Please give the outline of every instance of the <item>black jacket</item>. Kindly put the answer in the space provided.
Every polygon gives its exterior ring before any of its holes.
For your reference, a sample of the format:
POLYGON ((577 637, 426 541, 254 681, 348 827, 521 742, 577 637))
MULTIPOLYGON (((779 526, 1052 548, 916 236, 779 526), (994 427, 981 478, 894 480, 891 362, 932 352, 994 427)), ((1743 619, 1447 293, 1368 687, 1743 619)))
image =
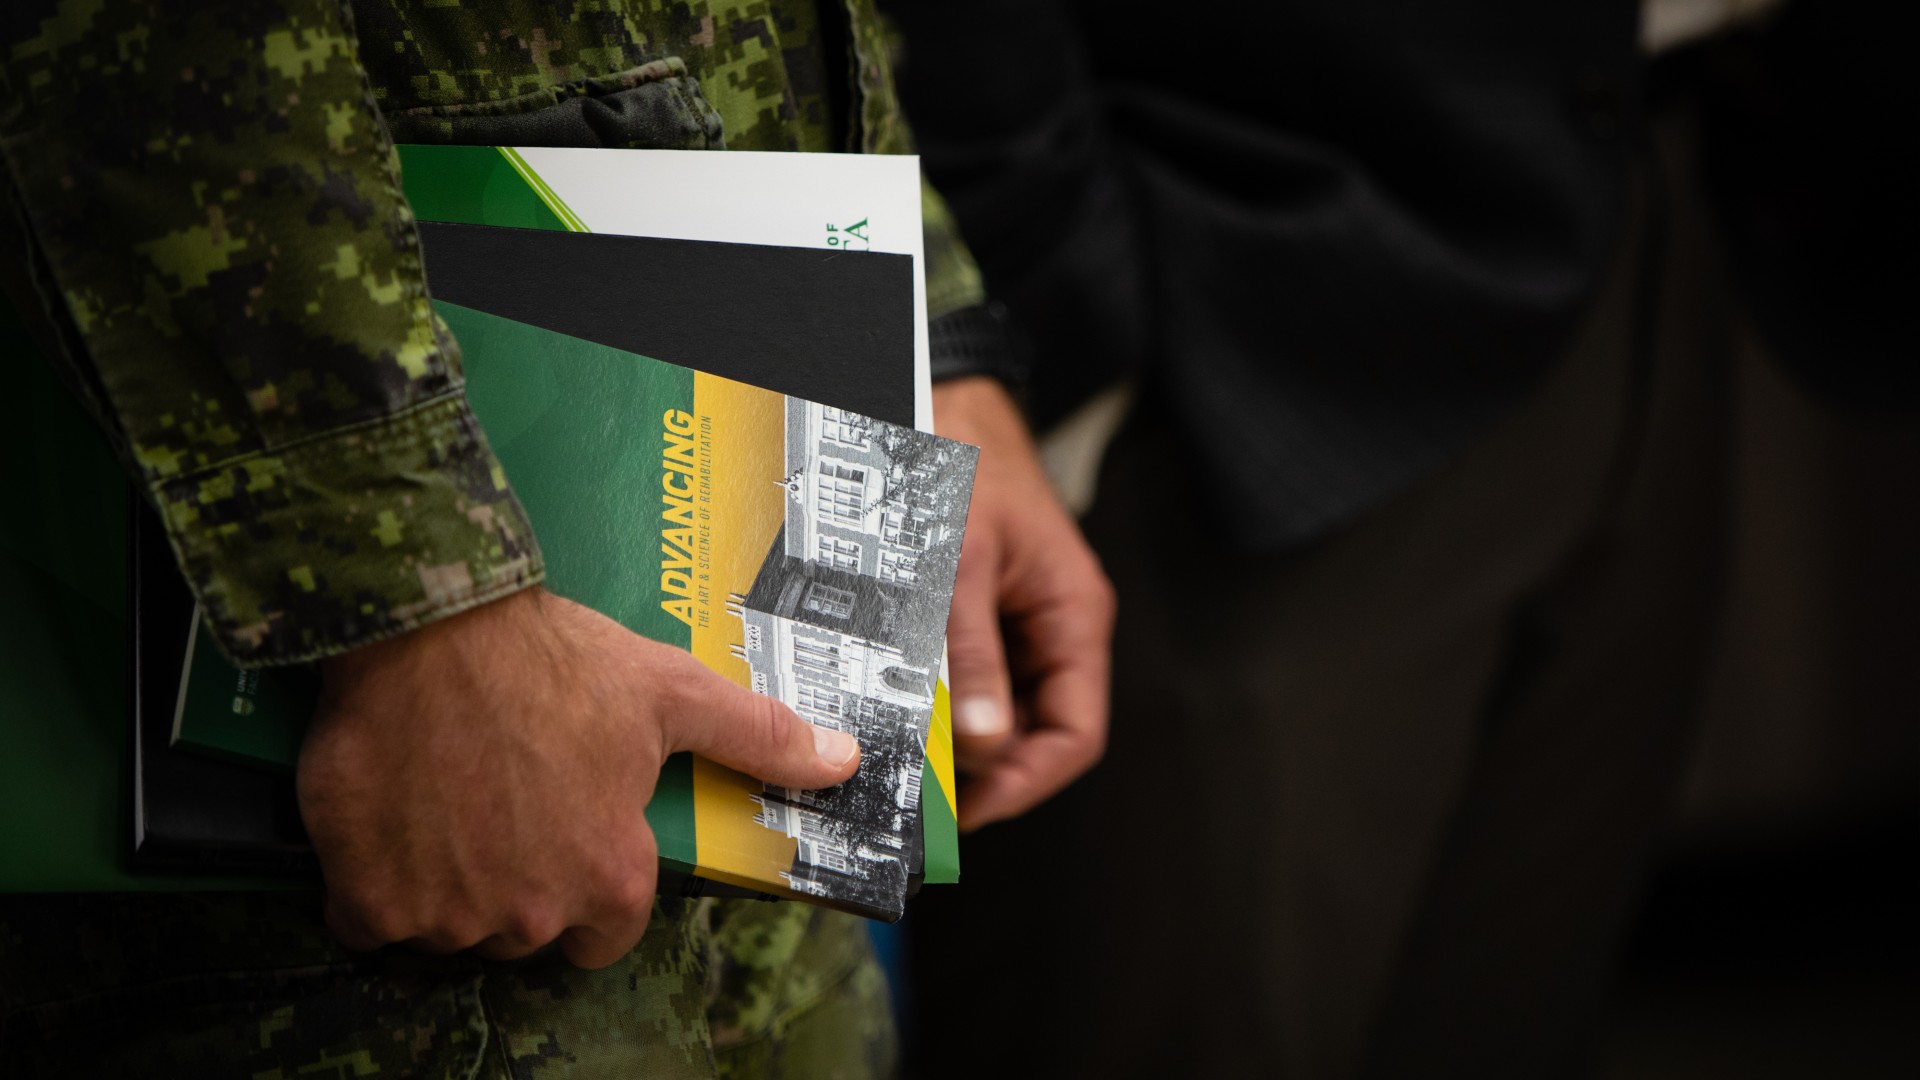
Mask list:
POLYGON ((1475 4, 1325 0, 1159 4, 1153 18, 1116 17, 1123 7, 1064 0, 902 0, 891 8, 905 39, 901 86, 933 182, 948 197, 988 280, 1032 345, 1032 404, 1042 425, 1127 371, 1142 376, 1144 403, 1188 437, 1207 515, 1245 545, 1283 546, 1319 536, 1426 474, 1518 400, 1549 363, 1581 314, 1622 234, 1635 97, 1637 5, 1627 0, 1484 0, 1475 4))

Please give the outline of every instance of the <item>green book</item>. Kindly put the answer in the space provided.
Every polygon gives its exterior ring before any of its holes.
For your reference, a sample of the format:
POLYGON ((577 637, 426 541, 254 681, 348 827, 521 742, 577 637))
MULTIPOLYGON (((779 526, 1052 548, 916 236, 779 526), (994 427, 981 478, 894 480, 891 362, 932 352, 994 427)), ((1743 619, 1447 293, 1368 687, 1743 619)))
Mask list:
MULTIPOLYGON (((945 803, 926 781, 925 752, 976 452, 964 444, 436 300, 466 352, 470 399, 540 536, 552 590, 593 607, 645 636, 686 649, 739 684, 779 698, 810 721, 853 732, 862 743, 863 763, 856 778, 826 793, 781 790, 686 754, 671 759, 647 813, 667 867, 724 883, 826 903, 881 917, 898 917, 907 894, 923 803, 945 803)), ((202 646, 183 694, 188 719, 220 718, 202 730, 228 753, 286 757, 312 703, 275 685, 282 672, 239 672, 202 646)))
MULTIPOLYGON (((6 590, 5 615, 0 617, 9 648, 0 664, 0 889, 232 887, 235 879, 205 876, 128 876, 125 853, 125 715, 129 699, 138 697, 118 659, 128 631, 125 584, 124 506, 113 481, 119 475, 112 459, 95 441, 90 452, 59 453, 44 488, 15 503, 23 515, 5 532, 9 543, 0 551, 0 589, 6 590), (88 542, 74 543, 77 516, 86 518, 88 542)), ((435 214, 452 218, 463 212, 478 217, 502 207, 527 205, 525 192, 532 191, 550 216, 518 223, 547 229, 572 227, 512 152, 472 148, 406 148, 410 193, 418 206, 435 206, 434 196, 415 189, 414 175, 483 177, 478 192, 438 188, 443 197, 435 214), (420 167, 418 152, 440 157, 435 167, 420 167), (473 154, 492 155, 476 169, 473 154)), ((943 686, 933 685, 934 706, 921 770, 905 770, 919 790, 926 846, 926 880, 955 880, 958 877, 949 732, 943 686)), ((889 250, 884 231, 869 218, 891 219, 896 250, 918 255, 917 178, 912 163, 896 159, 889 167, 905 165, 912 190, 911 229, 902 227, 907 200, 876 201, 900 213, 841 217, 812 214, 806 227, 825 234, 815 251, 832 255, 862 248, 883 253, 889 250)), ((187 687, 213 694, 218 710, 237 721, 278 712, 306 694, 285 671, 271 677, 243 675, 230 669, 220 678, 187 687)), ((762 830, 792 832, 796 858, 809 843, 812 865, 831 868, 834 853, 820 847, 806 799, 759 791, 755 814, 762 830)), ((913 260, 910 360, 911 375, 903 400, 897 387, 888 407, 871 410, 926 423, 924 315, 918 259, 913 260)), ((98 439, 49 377, 41 389, 51 391, 49 408, 34 413, 52 433, 13 428, 35 452, 98 439)), ((228 736, 209 734, 205 744, 253 765, 287 759, 298 725, 269 732, 241 723, 228 736)), ((833 900, 803 865, 798 883, 794 863, 773 875, 791 891, 881 914, 896 910, 890 901, 833 900)), ((877 721, 886 712, 877 702, 863 716, 858 702, 842 700, 856 723, 877 721)), ((796 699, 803 680, 792 680, 795 703, 819 714, 832 706, 822 698, 796 699)), ((696 866, 702 857, 698 845, 668 857, 696 866)), ((668 155, 699 159, 702 170, 721 167, 716 160, 730 155, 668 155)), ((858 186, 814 184, 814 190, 830 190, 837 199, 858 186)), ((218 657, 204 636, 193 643, 193 654, 218 657)), ((787 165, 808 156, 766 155, 768 165, 787 165)), ((692 763, 684 766, 678 790, 692 792, 692 763)), ((799 248, 801 228, 776 239, 799 248)), ((894 682, 917 686, 913 678, 897 673, 894 682)), ((672 828, 671 814, 650 814, 672 828)), ((733 614, 745 638, 748 622, 733 614)), ((734 872, 716 868, 710 876, 722 878, 734 872)), ((898 574, 900 561, 889 560, 889 572, 898 574)), ((580 152, 591 155, 651 152, 580 152)))
MULTIPOLYGON (((138 506, 123 471, 100 432, 61 383, 9 301, 0 297, 0 359, 7 367, 18 406, 15 422, 0 427, 0 452, 22 466, 0 518, 0 891, 176 890, 273 887, 277 882, 206 872, 155 877, 129 869, 130 716, 139 697, 130 652, 134 567, 129 557, 129 529, 150 512, 138 506)), ((166 571, 177 590, 185 591, 166 551, 166 571)))

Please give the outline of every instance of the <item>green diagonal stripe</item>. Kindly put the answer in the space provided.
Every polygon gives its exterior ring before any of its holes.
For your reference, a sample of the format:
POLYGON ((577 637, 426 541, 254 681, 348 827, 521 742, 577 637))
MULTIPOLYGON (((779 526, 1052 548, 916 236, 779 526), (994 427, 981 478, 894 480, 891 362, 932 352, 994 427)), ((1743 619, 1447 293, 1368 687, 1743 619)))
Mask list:
POLYGON ((923 771, 921 800, 924 862, 924 881, 928 884, 950 884, 959 882, 960 870, 956 823, 937 774, 929 763, 923 771))
POLYGON ((533 169, 523 159, 513 147, 498 147, 500 154, 508 161, 523 180, 538 194, 542 201, 566 226, 569 231, 585 233, 589 231, 584 224, 533 169))
POLYGON ((403 144, 398 147, 405 194, 416 216, 424 221, 561 231, 569 231, 569 226, 527 182, 516 167, 492 146, 454 146, 403 144))

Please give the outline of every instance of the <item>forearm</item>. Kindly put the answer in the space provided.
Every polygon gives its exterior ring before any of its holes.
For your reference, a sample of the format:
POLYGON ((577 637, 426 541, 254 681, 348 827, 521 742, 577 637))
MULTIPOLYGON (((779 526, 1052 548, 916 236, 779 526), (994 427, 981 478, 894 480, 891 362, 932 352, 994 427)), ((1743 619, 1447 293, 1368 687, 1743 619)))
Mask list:
POLYGON ((331 654, 538 581, 541 563, 524 515, 464 402, 457 347, 429 307, 417 238, 342 7, 330 0, 284 0, 278 3, 207 3, 156 13, 144 4, 43 4, 44 12, 10 10, 0 65, 0 158, 40 306, 80 383, 97 389, 99 410, 165 521, 169 537, 222 646, 243 663, 282 663, 331 654))

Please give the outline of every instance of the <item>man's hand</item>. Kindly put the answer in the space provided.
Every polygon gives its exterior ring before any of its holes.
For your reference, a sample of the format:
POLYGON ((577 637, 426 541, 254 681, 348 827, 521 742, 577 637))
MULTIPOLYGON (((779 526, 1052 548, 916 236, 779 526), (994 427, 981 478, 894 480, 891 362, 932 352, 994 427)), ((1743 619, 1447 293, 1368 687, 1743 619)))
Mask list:
POLYGON ((949 624, 948 639, 957 767, 971 776, 959 793, 959 825, 966 831, 1021 814, 1062 789, 1100 759, 1106 739, 1114 594, 1097 560, 1051 490, 1019 411, 998 382, 975 376, 943 383, 934 389, 935 424, 940 434, 982 447, 949 624))
POLYGON ((533 588, 326 663, 323 700, 299 757, 300 809, 325 872, 328 924, 345 945, 364 950, 399 941, 442 953, 469 948, 492 959, 519 958, 557 939, 569 960, 583 967, 605 967, 626 954, 646 928, 655 888, 657 849, 643 813, 668 754, 687 749, 775 784, 807 789, 831 786, 854 774, 859 750, 852 736, 808 724, 778 702, 733 685, 683 651, 646 639, 580 605, 533 588))

